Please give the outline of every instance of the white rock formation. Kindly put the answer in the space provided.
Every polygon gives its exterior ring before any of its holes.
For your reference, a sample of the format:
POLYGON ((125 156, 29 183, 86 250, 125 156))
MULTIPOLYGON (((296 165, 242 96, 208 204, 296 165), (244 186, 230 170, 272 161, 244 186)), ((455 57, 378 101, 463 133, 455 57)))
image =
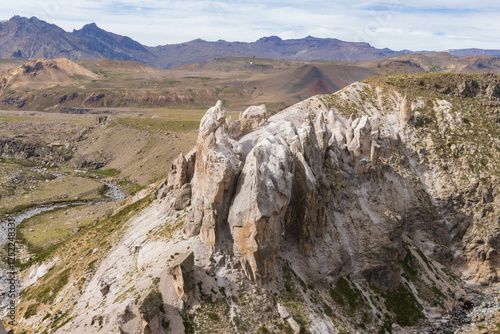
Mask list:
POLYGON ((193 236, 200 232, 204 241, 215 250, 216 235, 223 232, 224 227, 227 223, 227 215, 237 177, 242 167, 240 159, 241 145, 228 135, 225 126, 226 112, 220 100, 215 106, 209 109, 201 121, 196 148, 196 161, 192 184, 193 194, 192 198, 193 214, 192 221, 187 224, 186 229, 187 236, 193 236))
POLYGON ((285 213, 291 197, 294 163, 293 157, 285 138, 270 134, 260 138, 258 142, 246 156, 246 161, 238 181, 233 201, 229 211, 228 221, 234 241, 234 253, 241 255, 243 267, 250 279, 260 282, 264 279, 273 279, 275 260, 279 249, 284 228, 285 213))
POLYGON ((241 112, 239 116, 239 121, 241 125, 241 133, 246 134, 261 127, 266 124, 267 120, 269 116, 265 105, 261 105, 259 106, 252 106, 248 107, 245 111, 241 112))

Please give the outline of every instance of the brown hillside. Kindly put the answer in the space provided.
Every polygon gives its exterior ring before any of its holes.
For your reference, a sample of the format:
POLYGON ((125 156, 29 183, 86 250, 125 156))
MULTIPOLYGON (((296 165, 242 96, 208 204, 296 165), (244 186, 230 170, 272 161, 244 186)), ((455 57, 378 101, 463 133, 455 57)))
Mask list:
POLYGON ((3 78, 0 86, 0 90, 22 88, 37 89, 53 87, 57 85, 78 84, 79 81, 84 80, 99 79, 98 75, 90 71, 75 63, 64 58, 60 58, 53 60, 41 59, 29 62, 7 72, 3 78))

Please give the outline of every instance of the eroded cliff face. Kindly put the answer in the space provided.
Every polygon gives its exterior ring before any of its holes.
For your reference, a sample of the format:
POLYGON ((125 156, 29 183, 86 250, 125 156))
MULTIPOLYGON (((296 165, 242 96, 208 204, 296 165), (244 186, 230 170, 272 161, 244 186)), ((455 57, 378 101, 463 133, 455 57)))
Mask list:
POLYGON ((196 147, 188 154, 179 156, 168 179, 157 192, 158 197, 151 206, 130 220, 125 236, 101 261, 80 292, 66 302, 67 314, 74 314, 73 324, 62 326, 61 333, 80 333, 88 325, 115 333, 132 333, 131 327, 145 333, 209 332, 230 333, 286 332, 338 333, 344 331, 372 333, 409 332, 404 326, 428 326, 428 330, 451 330, 457 326, 464 307, 472 306, 457 275, 471 283, 492 284, 498 281, 498 193, 499 131, 495 117, 496 89, 492 80, 449 75, 440 77, 439 86, 434 76, 404 76, 378 77, 363 83, 356 83, 331 96, 316 96, 273 115, 268 114, 264 107, 255 107, 242 113, 237 121, 227 117, 222 103, 218 102, 202 119, 196 147), (167 264, 177 256, 193 250, 194 262, 187 283, 167 264), (152 286, 161 293, 163 307, 150 308, 152 286), (92 293, 103 280, 109 283, 105 299, 92 293), (101 317, 102 323, 89 325, 86 319, 91 316, 101 317), (175 286, 185 288, 181 295, 190 298, 181 298, 175 286), (135 278, 134 293, 127 293, 135 278), (472 97, 467 92, 477 86, 472 97), (88 311, 84 305, 96 305, 88 311))
MULTIPOLYGON (((191 186, 193 212, 185 226, 188 236, 200 235, 213 251, 229 250, 237 256, 248 278, 252 281, 263 284, 277 278, 276 260, 282 246, 295 248, 309 259, 307 266, 320 268, 321 277, 332 283, 340 276, 349 274, 365 278, 371 283, 385 290, 394 291, 399 284, 401 270, 398 264, 406 255, 401 243, 403 230, 425 233, 430 242, 450 243, 441 239, 447 230, 435 222, 439 217, 423 184, 404 175, 410 173, 397 132, 381 135, 379 127, 374 131, 372 125, 385 123, 381 116, 346 117, 329 109, 323 98, 313 98, 260 122, 268 124, 238 137, 230 138, 223 106, 219 103, 208 111, 201 123, 196 152, 196 162, 191 186), (421 221, 416 222, 416 216, 420 214, 421 221)), ((185 175, 186 164, 178 166, 177 175, 185 175)), ((405 121, 396 120, 402 127, 405 121)))

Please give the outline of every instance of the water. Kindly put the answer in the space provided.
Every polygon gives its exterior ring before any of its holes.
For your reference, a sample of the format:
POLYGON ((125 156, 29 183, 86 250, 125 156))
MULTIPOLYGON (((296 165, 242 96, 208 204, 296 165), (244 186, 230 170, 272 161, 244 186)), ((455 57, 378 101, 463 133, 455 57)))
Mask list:
POLYGON ((50 211, 59 208, 80 205, 92 205, 121 200, 127 198, 128 194, 123 188, 109 181, 101 181, 107 188, 103 195, 109 198, 108 200, 92 201, 83 201, 81 200, 58 203, 38 205, 21 211, 4 218, 0 222, 0 247, 3 247, 7 239, 7 235, 8 223, 14 222, 16 227, 23 221, 43 212, 50 211))
MULTIPOLYGON (((96 201, 72 201, 60 203, 38 205, 21 211, 4 218, 0 220, 0 247, 4 247, 7 243, 8 239, 8 231, 9 223, 14 223, 16 227, 25 220, 30 218, 38 214, 60 208, 81 205, 93 205, 116 201, 124 199, 128 196, 127 192, 119 186, 109 181, 101 181, 106 187, 104 194, 108 199, 96 201)), ((9 266, 0 262, 0 310, 4 309, 8 306, 9 300, 5 295, 8 285, 6 281, 7 273, 9 270, 9 266)), ((16 281, 16 296, 20 291, 20 282, 16 281)), ((63 175, 57 172, 56 178, 62 177, 63 175)))

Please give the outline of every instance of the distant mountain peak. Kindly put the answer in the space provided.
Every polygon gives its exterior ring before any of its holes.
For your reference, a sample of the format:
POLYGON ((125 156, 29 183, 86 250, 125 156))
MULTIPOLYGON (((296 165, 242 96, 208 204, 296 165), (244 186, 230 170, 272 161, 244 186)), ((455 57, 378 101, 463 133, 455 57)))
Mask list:
POLYGON ((270 36, 268 37, 264 37, 260 38, 257 42, 275 42, 282 41, 282 39, 280 37, 276 36, 270 36))
POLYGON ((77 30, 73 30, 73 33, 77 35, 91 32, 100 32, 98 33, 107 32, 96 25, 98 24, 94 23, 95 22, 84 25, 81 29, 77 30))
MULTIPOLYGON (((350 42, 332 38, 321 38, 310 36, 297 39, 283 39, 274 35, 261 38, 254 42, 229 42, 221 40, 215 42, 196 39, 186 43, 161 45, 154 47, 145 46, 128 37, 109 32, 97 26, 95 22, 84 25, 81 29, 68 32, 57 26, 34 17, 28 18, 15 15, 8 21, 0 21, 0 30, 2 34, 0 41, 0 58, 56 58, 65 57, 71 60, 109 58, 116 60, 134 60, 144 64, 161 68, 167 68, 201 62, 222 57, 243 57, 254 56, 262 58, 308 60, 338 60, 355 62, 411 53, 411 51, 394 51, 387 48, 378 49, 365 42, 350 42)), ((449 50, 454 56, 470 55, 500 55, 500 50, 464 49, 466 50, 449 50)))
POLYGON ((95 22, 94 22, 84 25, 82 29, 86 28, 88 29, 92 28, 93 29, 98 28, 96 29, 100 29, 95 22))

